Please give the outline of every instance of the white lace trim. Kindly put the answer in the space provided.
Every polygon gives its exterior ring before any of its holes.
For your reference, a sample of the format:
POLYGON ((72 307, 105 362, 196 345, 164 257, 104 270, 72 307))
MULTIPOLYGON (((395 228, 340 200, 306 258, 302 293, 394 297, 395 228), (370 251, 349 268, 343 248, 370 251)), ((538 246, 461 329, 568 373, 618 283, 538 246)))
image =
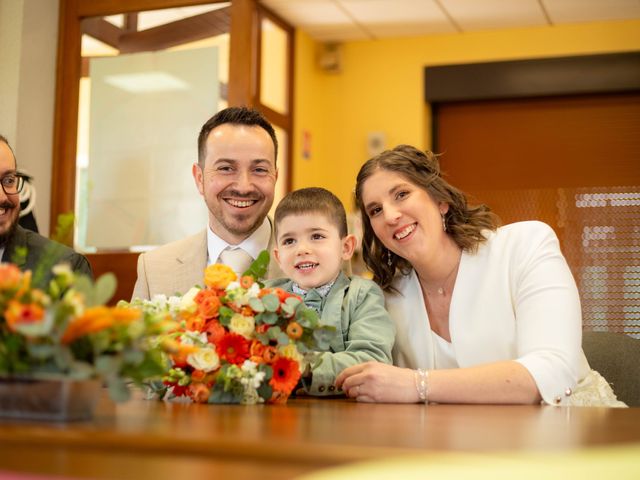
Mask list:
POLYGON ((570 396, 562 404, 566 406, 589 406, 622 407, 627 407, 626 404, 618 400, 611 387, 604 377, 594 370, 590 370, 589 374, 582 380, 578 384, 570 396))

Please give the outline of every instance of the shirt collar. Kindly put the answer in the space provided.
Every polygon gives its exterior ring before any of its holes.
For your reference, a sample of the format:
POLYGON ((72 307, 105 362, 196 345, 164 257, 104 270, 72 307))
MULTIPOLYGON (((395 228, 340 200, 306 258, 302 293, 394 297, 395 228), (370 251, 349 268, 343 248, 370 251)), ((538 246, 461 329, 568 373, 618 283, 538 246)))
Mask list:
MULTIPOLYGON (((335 279, 334 281, 312 289, 311 290, 315 290, 322 298, 325 298, 328 294, 335 282, 335 279)), ((298 283, 292 282, 292 292, 298 295, 305 296, 310 290, 305 290, 299 287, 298 283)))
POLYGON ((230 246, 234 248, 240 248, 246 252, 255 260, 260 252, 268 248, 269 241, 271 237, 271 223, 269 219, 265 218, 262 224, 247 238, 237 245, 232 245, 223 240, 211 231, 211 227, 207 228, 207 246, 208 252, 207 265, 217 262, 221 252, 230 246))

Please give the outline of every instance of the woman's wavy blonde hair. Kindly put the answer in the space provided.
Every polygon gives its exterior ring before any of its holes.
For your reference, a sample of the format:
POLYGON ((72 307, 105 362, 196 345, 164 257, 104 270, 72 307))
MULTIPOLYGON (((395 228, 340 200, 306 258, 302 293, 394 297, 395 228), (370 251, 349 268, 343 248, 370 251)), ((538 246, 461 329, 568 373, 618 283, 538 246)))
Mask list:
POLYGON ((399 145, 393 149, 385 151, 369 160, 363 165, 358 173, 355 192, 357 206, 362 216, 363 226, 363 238, 362 245, 364 262, 373 273, 373 279, 384 290, 390 290, 393 279, 397 271, 407 274, 413 268, 408 261, 390 252, 375 235, 363 203, 362 193, 365 181, 379 169, 398 173, 411 183, 425 190, 435 202, 449 204, 449 210, 444 216, 447 232, 459 247, 466 251, 475 251, 480 243, 486 240, 482 230, 495 230, 499 224, 499 219, 486 205, 468 206, 466 195, 442 178, 437 155, 429 151, 424 152, 408 145, 399 145))

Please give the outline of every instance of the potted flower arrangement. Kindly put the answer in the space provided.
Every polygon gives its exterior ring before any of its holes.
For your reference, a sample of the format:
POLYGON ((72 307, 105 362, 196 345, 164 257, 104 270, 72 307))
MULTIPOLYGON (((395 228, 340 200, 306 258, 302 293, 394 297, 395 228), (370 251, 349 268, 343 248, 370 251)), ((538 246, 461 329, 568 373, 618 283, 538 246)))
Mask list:
POLYGON ((142 315, 138 309, 104 306, 115 290, 116 280, 112 274, 103 275, 94 283, 86 276, 73 273, 67 265, 61 264, 53 267, 51 280, 41 288, 33 279, 31 271, 21 272, 14 264, 0 264, 0 415, 4 416, 54 420, 72 420, 91 416, 103 384, 107 386, 112 399, 119 401, 129 398, 128 382, 144 383, 166 371, 166 360, 159 337, 176 328, 176 324, 165 318, 150 318, 142 315))
POLYGON ((162 383, 155 383, 155 390, 160 398, 185 397, 200 403, 285 403, 301 376, 317 358, 318 351, 326 350, 335 332, 334 327, 320 325, 316 311, 306 307, 299 297, 278 289, 265 288, 256 280, 263 276, 269 261, 269 255, 265 250, 239 280, 232 269, 223 264, 212 264, 205 270, 204 287, 194 287, 182 297, 158 296, 151 300, 135 300, 130 304, 122 302, 121 306, 131 306, 141 309, 147 318, 170 318, 179 324, 179 328, 165 336, 162 344, 171 350, 171 366, 164 374, 162 383))

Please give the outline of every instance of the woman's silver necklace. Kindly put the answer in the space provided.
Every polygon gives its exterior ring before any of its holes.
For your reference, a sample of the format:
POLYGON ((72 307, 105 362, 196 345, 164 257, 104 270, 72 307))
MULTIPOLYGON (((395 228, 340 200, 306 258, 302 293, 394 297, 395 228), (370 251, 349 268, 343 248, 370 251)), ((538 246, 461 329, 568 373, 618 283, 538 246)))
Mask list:
MULTIPOLYGON (((442 283, 436 290, 436 291, 440 296, 444 296, 447 292, 445 288, 449 280, 452 276, 454 272, 456 272, 459 266, 461 258, 461 256, 460 256, 452 269, 449 273, 445 278, 442 283)), ((424 289, 428 296, 430 294, 425 285, 424 289)))

